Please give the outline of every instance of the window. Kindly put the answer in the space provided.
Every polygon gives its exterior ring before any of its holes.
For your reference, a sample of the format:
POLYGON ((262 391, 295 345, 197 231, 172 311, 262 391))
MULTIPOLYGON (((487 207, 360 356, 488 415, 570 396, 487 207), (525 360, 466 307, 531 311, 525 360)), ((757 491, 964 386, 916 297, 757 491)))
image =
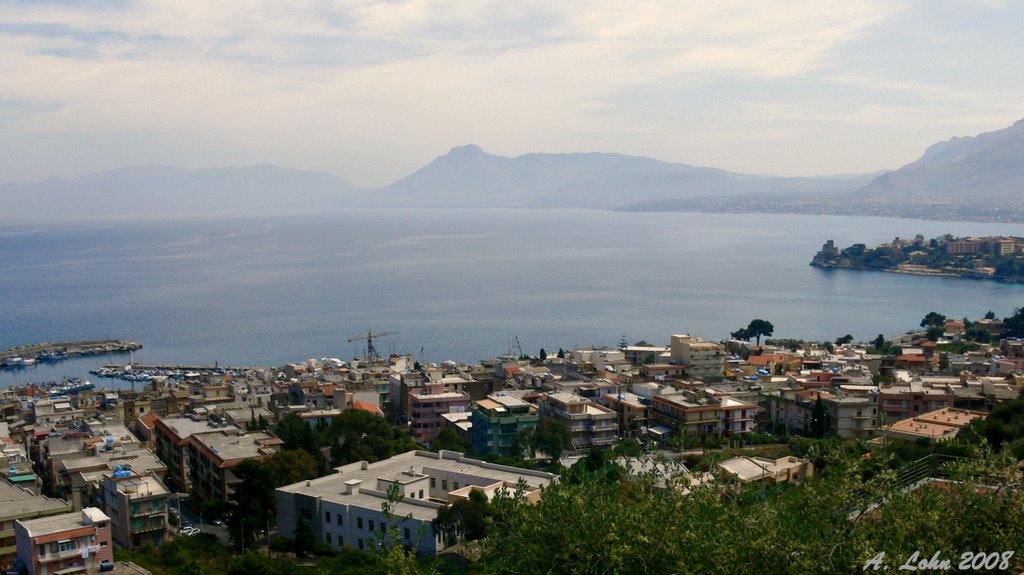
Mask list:
POLYGON ((458 490, 459 488, 459 484, 458 482, 454 482, 453 484, 453 488, 454 490, 458 490))
POLYGON ((343 536, 339 534, 337 538, 338 545, 339 547, 343 547, 344 545, 344 540, 343 536))
POLYGON ((383 535, 386 531, 386 524, 382 521, 380 524, 380 531, 383 535))
POLYGON ((364 548, 364 543, 363 539, 358 539, 358 549, 363 550, 364 548))
MULTIPOLYGON (((363 527, 363 519, 360 517, 358 517, 357 520, 357 527, 358 529, 362 529, 363 527)), ((360 546, 360 550, 362 548, 361 544, 360 546)))
POLYGON ((338 526, 342 526, 343 524, 343 518, 342 514, 338 513, 337 515, 336 513, 336 522, 338 526))
POLYGON ((327 511, 326 513, 325 511, 325 520, 328 525, 331 521, 331 512, 327 511))
POLYGON ((408 528, 404 528, 404 537, 406 541, 410 540, 411 536, 410 529, 408 528))
POLYGON ((301 509, 300 514, 301 518, 308 521, 312 520, 313 516, 312 510, 308 509, 301 509))
POLYGON ((447 480, 442 480, 442 489, 446 491, 447 491, 448 487, 447 480))
POLYGON ((325 541, 327 544, 331 544, 332 542, 332 538, 331 533, 327 532, 326 534, 325 532, 325 541))
POLYGON ((430 487, 432 488, 436 488, 436 478, 432 477, 430 479, 430 487))
POLYGON ((421 490, 419 490, 418 498, 421 499, 425 498, 424 497, 424 492, 421 488, 421 490))
POLYGON ((369 531, 373 532, 374 530, 375 532, 375 525, 373 520, 369 520, 369 531))

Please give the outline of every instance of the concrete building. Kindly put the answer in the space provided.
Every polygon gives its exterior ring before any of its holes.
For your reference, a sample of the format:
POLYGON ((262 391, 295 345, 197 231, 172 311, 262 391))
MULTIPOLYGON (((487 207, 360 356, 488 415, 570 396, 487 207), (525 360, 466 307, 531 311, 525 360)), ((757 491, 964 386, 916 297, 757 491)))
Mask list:
POLYGON ((428 443, 439 434, 443 424, 442 414, 447 413, 469 411, 470 397, 466 392, 450 390, 442 382, 431 382, 409 390, 408 395, 408 410, 407 417, 412 429, 413 438, 422 443, 428 443))
POLYGON ((539 415, 536 407, 517 397, 502 393, 496 393, 476 402, 470 417, 472 441, 478 455, 483 456, 493 453, 502 456, 513 454, 519 432, 535 428, 539 421, 539 415))
POLYGON ((97 572, 105 565, 112 565, 113 559, 110 518, 97 508, 90 507, 77 512, 29 520, 18 520, 15 525, 18 565, 29 575, 51 575, 56 573, 97 572))
POLYGON ((643 435, 647 425, 649 407, 643 398, 631 392, 605 394, 602 398, 601 404, 615 412, 618 429, 617 432, 620 437, 639 437, 643 435))
POLYGON ((447 542, 435 531, 432 523, 440 509, 468 496, 474 490, 489 496, 503 488, 513 492, 520 481, 525 483, 524 497, 533 502, 540 500, 540 488, 558 479, 553 474, 499 465, 467 458, 460 453, 443 450, 439 453, 417 451, 404 453, 376 463, 358 462, 337 468, 337 473, 321 478, 304 481, 277 489, 278 534, 286 538, 293 537, 299 521, 307 522, 317 540, 338 549, 348 547, 364 550, 369 549, 383 541, 390 542, 393 534, 405 545, 416 549, 420 555, 434 555, 447 547, 447 542), (390 518, 381 511, 391 489, 397 489, 403 498, 393 505, 390 518))
POLYGON ((954 391, 946 386, 938 388, 924 385, 919 379, 893 385, 881 386, 879 394, 879 408, 887 419, 905 419, 947 407, 953 407, 956 399, 954 391))
POLYGON ((182 417, 161 418, 156 421, 153 429, 158 456, 166 465, 168 470, 167 475, 168 486, 176 491, 187 492, 191 490, 191 477, 189 472, 188 441, 192 434, 212 431, 208 421, 182 417))
POLYGON ((232 486, 240 481, 231 470, 247 459, 262 460, 274 453, 283 441, 276 437, 263 432, 247 433, 236 430, 220 430, 193 434, 188 439, 188 462, 192 491, 200 500, 216 499, 227 500, 232 492, 232 486))
POLYGON ((767 485, 801 481, 814 474, 814 465, 809 460, 790 456, 780 458, 775 460, 761 457, 750 457, 740 456, 719 463, 718 468, 725 476, 742 484, 761 483, 767 485))
POLYGON ((20 487, 16 487, 0 480, 0 570, 7 572, 14 570, 16 557, 15 524, 17 520, 24 520, 60 514, 65 514, 72 511, 71 505, 60 499, 56 499, 34 494, 20 487))
POLYGON ((147 543, 157 546, 164 542, 168 526, 167 518, 169 491, 156 477, 136 474, 131 471, 116 471, 105 476, 100 484, 100 501, 106 515, 111 518, 113 543, 120 548, 131 549, 147 543))
MULTIPOLYGON (((571 448, 576 449, 584 449, 589 447, 610 445, 615 441, 617 429, 615 412, 599 405, 588 399, 564 391, 540 395, 537 403, 541 422, 550 419, 564 422, 569 428, 572 436, 571 448)), ((555 456, 559 454, 548 454, 555 456)))
POLYGON ((664 395, 655 395, 652 399, 652 406, 649 413, 652 424, 664 426, 682 435, 716 436, 721 434, 722 412, 718 403, 705 398, 700 401, 689 401, 686 396, 680 393, 664 395))
POLYGON ((917 441, 922 440, 932 443, 936 443, 951 440, 956 436, 961 428, 976 419, 984 419, 988 414, 984 412, 954 408, 943 408, 911 418, 902 420, 884 428, 881 440, 894 439, 909 441, 917 441))
POLYGON ((704 341, 686 334, 676 334, 671 336, 670 353, 672 361, 687 366, 687 376, 693 378, 714 379, 723 377, 726 354, 725 347, 717 343, 704 341))

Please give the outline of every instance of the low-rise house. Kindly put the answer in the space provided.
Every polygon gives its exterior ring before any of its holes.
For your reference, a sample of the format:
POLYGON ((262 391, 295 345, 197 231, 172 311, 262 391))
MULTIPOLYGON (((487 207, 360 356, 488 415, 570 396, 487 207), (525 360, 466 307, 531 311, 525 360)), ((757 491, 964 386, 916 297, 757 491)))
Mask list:
POLYGON ((809 460, 790 456, 773 459, 758 457, 750 457, 740 456, 719 463, 718 468, 725 476, 743 484, 760 483, 766 485, 801 481, 814 474, 814 465, 809 460))
POLYGON ((935 443, 951 440, 957 435, 961 428, 976 419, 983 419, 988 415, 984 412, 954 408, 943 408, 915 417, 902 420, 884 428, 881 440, 896 439, 910 441, 924 441, 935 443))

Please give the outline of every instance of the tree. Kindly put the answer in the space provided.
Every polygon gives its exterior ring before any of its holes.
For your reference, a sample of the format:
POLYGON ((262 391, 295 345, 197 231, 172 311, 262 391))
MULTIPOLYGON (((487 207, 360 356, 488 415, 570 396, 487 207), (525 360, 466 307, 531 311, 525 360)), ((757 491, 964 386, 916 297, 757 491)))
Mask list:
POLYGON ((1014 315, 1004 319, 1005 327, 1005 335, 1008 337, 1024 337, 1024 307, 1014 309, 1014 315))
POLYGON ((464 453, 469 453, 472 447, 471 443, 453 430, 449 428, 443 428, 440 432, 430 443, 431 451, 438 452, 442 450, 458 451, 464 453))
POLYGON ((558 349, 557 357, 560 359, 564 359, 565 357, 565 351, 561 348, 558 349))
POLYGON ((848 344, 852 342, 854 338, 852 335, 848 334, 843 336, 836 339, 835 343, 839 345, 843 345, 848 344))
POLYGON ((949 369, 950 365, 949 357, 947 353, 941 353, 939 356, 939 362, 938 366, 941 371, 945 371, 949 369))
POLYGON ((877 350, 883 350, 887 342, 883 334, 878 334, 878 335, 873 342, 873 347, 877 350))
POLYGON ((541 348, 539 351, 539 359, 542 361, 546 361, 547 357, 547 353, 545 349, 541 348))
POLYGON ((942 327, 933 326, 927 328, 926 335, 927 339, 931 341, 937 341, 941 338, 944 333, 944 328, 942 327))
POLYGON ((284 443, 283 448, 290 450, 301 449, 311 454, 318 451, 318 443, 312 428, 306 421, 302 419, 296 414, 292 413, 282 418, 275 429, 275 433, 284 443))
POLYGON ((751 337, 755 338, 758 346, 760 345, 760 340, 762 336, 770 337, 773 333, 774 327, 772 323, 766 320, 760 319, 753 319, 746 329, 748 335, 747 340, 751 337))
POLYGON ((947 318, 943 315, 933 311, 927 314, 922 320, 919 326, 925 328, 940 327, 944 327, 947 318))
POLYGON ((255 540, 257 530, 264 530, 276 513, 275 484, 273 474, 267 465, 257 460, 247 458, 232 470, 241 481, 235 485, 230 499, 232 506, 228 523, 229 535, 234 543, 243 547, 255 540))
POLYGON ((828 414, 825 408, 820 394, 818 394, 811 416, 810 428, 810 432, 812 436, 819 439, 824 437, 828 431, 829 427, 828 418, 828 414))
POLYGON ((545 454, 551 460, 557 460, 565 449, 571 446, 572 434, 567 424, 561 421, 548 419, 541 422, 536 429, 533 437, 534 447, 545 454))
POLYGON ((271 474, 274 485, 278 487, 295 483, 308 479, 312 479, 318 476, 319 465, 316 459, 305 450, 295 449, 281 449, 270 456, 265 463, 267 470, 271 474))
POLYGON ((486 531, 485 509, 479 502, 471 498, 458 501, 452 505, 438 510, 438 514, 433 523, 436 531, 443 534, 448 544, 453 545, 461 538, 471 542, 483 538, 486 531))
POLYGON ((388 423, 385 419, 362 410, 348 409, 334 418, 328 431, 331 444, 331 460, 335 466, 363 460, 373 463, 416 448, 415 442, 401 429, 388 423))
POLYGON ((737 330, 730 333, 730 336, 735 339, 745 341, 749 341, 753 336, 747 328, 741 328, 737 330))
POLYGON ((994 320, 996 316, 994 312, 990 310, 984 315, 984 319, 993 320, 994 320))

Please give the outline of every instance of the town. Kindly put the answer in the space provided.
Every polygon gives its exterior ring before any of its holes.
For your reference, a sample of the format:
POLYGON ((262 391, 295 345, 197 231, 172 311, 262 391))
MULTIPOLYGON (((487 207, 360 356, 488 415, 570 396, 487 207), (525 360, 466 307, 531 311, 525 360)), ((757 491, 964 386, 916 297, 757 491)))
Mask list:
POLYGON ((948 234, 928 241, 920 234, 909 240, 897 237, 891 242, 869 249, 863 244, 855 244, 841 250, 837 248, 832 240, 828 240, 814 257, 810 265, 823 268, 867 269, 914 275, 984 279, 1015 283, 1024 281, 1024 238, 1012 237, 970 237, 958 238, 948 234))
MULTIPOLYGON (((665 492, 716 507, 724 518, 758 507, 743 497, 814 497, 815 489, 831 489, 830 498, 850 488, 861 498, 844 502, 837 520, 847 528, 862 518, 896 513, 891 495, 961 481, 950 465, 988 464, 986 473, 971 472, 974 497, 997 492, 990 505, 1019 505, 987 534, 1015 544, 987 552, 1020 553, 1020 460, 1024 460, 1024 311, 1005 318, 950 319, 931 311, 911 333, 859 343, 847 335, 825 343, 774 338, 770 321, 757 318, 719 343, 686 334, 671 334, 668 345, 621 341, 614 347, 521 352, 477 363, 422 364, 410 354, 379 355, 372 342, 390 334, 368 332, 365 356, 351 361, 323 357, 276 367, 174 369, 129 365, 104 371, 146 382, 142 390, 29 386, 0 391, 3 446, 0 561, 5 571, 41 575, 103 571, 127 573, 175 572, 165 550, 198 554, 212 565, 232 561, 237 573, 266 568, 260 561, 334 565, 334 572, 395 572, 392 560, 420 566, 425 561, 506 573, 525 567, 510 556, 523 550, 512 532, 540 519, 529 515, 555 506, 562 489, 612 489, 591 500, 664 503, 665 492), (821 479, 847 463, 855 460, 857 485, 838 487, 821 479), (991 471, 997 453, 1009 458, 1009 476, 991 471), (740 498, 734 512, 720 510, 722 498, 740 498), (890 492, 868 493, 882 479, 890 492), (239 553, 231 557, 210 550, 230 547, 239 553)), ((881 550, 846 550, 851 565, 881 550)))

